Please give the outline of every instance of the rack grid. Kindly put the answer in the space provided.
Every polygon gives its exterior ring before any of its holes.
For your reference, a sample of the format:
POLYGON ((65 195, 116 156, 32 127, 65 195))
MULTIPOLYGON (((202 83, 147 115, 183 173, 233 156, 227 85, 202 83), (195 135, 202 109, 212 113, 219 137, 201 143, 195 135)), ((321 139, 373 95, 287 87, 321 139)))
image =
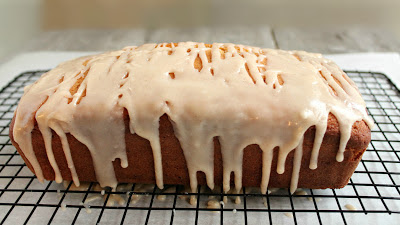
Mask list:
POLYGON ((400 214, 400 92, 390 80, 383 73, 356 71, 346 71, 359 88, 366 102, 368 112, 375 122, 375 126, 372 130, 372 140, 359 165, 346 187, 342 189, 313 190, 309 189, 298 190, 293 196, 287 189, 278 189, 263 195, 253 188, 243 188, 243 194, 223 194, 222 189, 212 191, 200 186, 196 193, 187 193, 184 186, 169 186, 161 191, 155 185, 124 184, 111 195, 109 190, 101 191, 95 183, 88 183, 77 189, 70 181, 60 184, 48 180, 42 185, 30 171, 11 143, 8 136, 10 123, 15 109, 25 86, 34 82, 46 71, 30 71, 19 75, 0 91, 0 224, 17 224, 24 223, 37 224, 52 223, 57 224, 108 223, 119 224, 230 224, 234 223, 247 224, 261 223, 266 224, 278 224, 282 223, 293 224, 323 224, 335 222, 346 224, 351 222, 353 216, 373 214, 387 217, 400 214), (193 206, 187 202, 191 194, 197 196, 197 203, 193 206), (241 200, 240 205, 233 202, 238 195, 241 200), (228 200, 223 202, 225 196, 228 200))

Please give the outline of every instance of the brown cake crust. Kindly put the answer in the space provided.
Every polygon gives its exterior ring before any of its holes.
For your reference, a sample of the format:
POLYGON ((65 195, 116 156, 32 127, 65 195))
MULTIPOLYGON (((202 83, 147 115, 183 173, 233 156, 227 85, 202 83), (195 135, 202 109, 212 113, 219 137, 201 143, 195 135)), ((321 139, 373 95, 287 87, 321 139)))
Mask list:
MULTIPOLYGON (((300 170, 298 188, 342 188, 348 183, 371 139, 370 129, 364 121, 358 121, 353 124, 350 140, 348 141, 343 162, 336 162, 336 156, 339 146, 340 135, 338 122, 333 114, 329 114, 327 129, 319 152, 318 167, 314 170, 309 169, 310 158, 315 134, 315 127, 310 127, 305 134, 303 145, 303 154, 300 170)), ((114 161, 114 168, 118 182, 125 183, 155 183, 155 176, 153 154, 149 141, 129 132, 129 117, 125 109, 124 113, 126 150, 129 166, 125 168, 121 168, 119 159, 114 161)), ((164 184, 189 184, 189 177, 184 155, 178 139, 175 137, 172 125, 167 115, 160 117, 159 125, 164 184)), ((86 146, 78 141, 72 135, 67 134, 73 160, 80 181, 88 181, 93 182, 97 181, 90 153, 86 146)), ((262 174, 262 152, 258 145, 253 144, 246 147, 244 151, 243 162, 243 186, 260 186, 262 174)), ((293 164, 294 150, 287 155, 284 174, 280 174, 276 172, 278 153, 277 146, 274 151, 269 187, 289 188, 290 184, 293 164)), ((36 124, 32 132, 33 148, 46 180, 55 180, 55 174, 48 160, 42 135, 36 124)), ((52 144, 55 158, 64 180, 73 180, 65 158, 60 139, 53 130, 52 144)), ((214 137, 214 180, 216 185, 222 185, 222 157, 218 137, 214 137)), ((33 168, 13 138, 14 117, 10 126, 10 139, 32 172, 33 168)), ((206 184, 204 174, 199 171, 198 176, 199 184, 206 184)))

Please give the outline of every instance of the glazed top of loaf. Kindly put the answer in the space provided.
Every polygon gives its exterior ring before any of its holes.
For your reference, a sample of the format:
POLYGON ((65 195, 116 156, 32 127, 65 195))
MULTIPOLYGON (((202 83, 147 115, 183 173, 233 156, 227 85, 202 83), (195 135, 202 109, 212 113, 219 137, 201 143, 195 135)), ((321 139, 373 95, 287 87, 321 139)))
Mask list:
MULTIPOLYGON (((336 161, 341 161, 354 122, 363 120, 371 127, 373 123, 366 113, 365 104, 353 81, 332 61, 324 58, 319 54, 258 48, 240 45, 215 43, 211 45, 191 42, 181 43, 147 44, 137 47, 127 47, 122 50, 71 60, 42 75, 38 81, 27 87, 18 106, 13 134, 16 141, 33 167, 38 178, 43 179, 42 172, 32 148, 31 135, 35 120, 44 138, 48 158, 55 172, 57 182, 61 182, 62 178, 52 152, 51 139, 52 130, 60 136, 67 161, 75 184, 79 185, 79 178, 76 173, 66 137, 67 132, 87 146, 91 153, 97 178, 101 185, 115 187, 117 182, 111 162, 120 157, 122 168, 128 166, 124 140, 125 132, 122 110, 127 109, 130 120, 130 131, 150 141, 153 151, 157 186, 163 187, 162 167, 158 128, 160 115, 167 114, 174 125, 174 130, 184 152, 193 191, 197 186, 196 172, 203 171, 206 175, 208 185, 213 189, 213 137, 219 137, 223 159, 224 181, 224 190, 229 189, 231 171, 235 173, 235 188, 240 191, 243 148, 250 144, 258 144, 263 152, 263 174, 261 187, 264 194, 268 185, 273 148, 279 146, 277 173, 283 173, 287 154, 295 148, 301 155, 303 134, 311 126, 316 126, 316 134, 310 164, 311 169, 317 168, 318 152, 326 129, 329 112, 335 115, 339 122, 341 139, 336 161)), ((300 157, 295 160, 291 189, 296 190, 300 157)))

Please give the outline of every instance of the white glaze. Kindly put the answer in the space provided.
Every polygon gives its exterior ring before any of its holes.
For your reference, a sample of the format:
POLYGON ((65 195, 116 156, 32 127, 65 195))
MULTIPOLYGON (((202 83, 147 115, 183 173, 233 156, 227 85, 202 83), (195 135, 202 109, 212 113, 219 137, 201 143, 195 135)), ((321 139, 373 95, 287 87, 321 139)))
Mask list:
POLYGON ((68 206, 64 203, 61 203, 60 207, 62 211, 66 211, 67 207, 68 206))
POLYGON ((32 148, 31 135, 35 118, 44 138, 49 161, 55 172, 57 183, 63 180, 52 152, 51 141, 51 129, 61 137, 63 149, 75 184, 79 187, 79 178, 76 173, 66 137, 67 132, 87 146, 92 156, 97 178, 101 186, 117 187, 117 182, 112 163, 117 158, 121 159, 121 167, 128 167, 125 145, 125 128, 123 118, 123 108, 127 109, 130 120, 130 131, 150 141, 153 151, 156 181, 159 188, 163 188, 161 149, 159 141, 159 118, 166 113, 173 124, 175 133, 181 144, 188 168, 192 192, 196 191, 197 183, 196 174, 199 170, 205 173, 208 185, 212 190, 214 186, 213 177, 213 137, 217 136, 220 142, 223 161, 223 190, 228 191, 230 187, 230 174, 234 172, 236 192, 242 188, 242 171, 243 149, 249 144, 258 144, 263 152, 263 169, 261 189, 264 194, 267 190, 274 146, 279 146, 277 173, 284 173, 285 160, 290 151, 296 148, 291 186, 291 191, 296 191, 301 160, 303 135, 309 127, 316 125, 316 135, 310 163, 311 170, 317 167, 319 148, 326 130, 328 114, 333 113, 339 121, 341 137, 336 161, 342 161, 345 148, 351 133, 351 126, 354 122, 364 120, 371 127, 373 122, 366 114, 364 102, 355 85, 336 64, 320 55, 297 51, 284 51, 229 44, 213 44, 210 49, 201 43, 185 42, 177 45, 149 44, 77 59, 66 62, 45 74, 34 84, 26 88, 17 110, 14 128, 14 138, 31 164, 39 180, 43 180, 42 172, 32 148), (71 93, 70 89, 79 79, 83 81, 75 93, 71 93), (203 64, 201 70, 194 67, 194 62, 198 56, 203 64), (211 50, 211 61, 207 57, 206 50, 211 50), (278 81, 283 78, 283 85, 278 81))
POLYGON ((293 218, 293 213, 289 212, 284 212, 284 215, 290 218, 293 218))

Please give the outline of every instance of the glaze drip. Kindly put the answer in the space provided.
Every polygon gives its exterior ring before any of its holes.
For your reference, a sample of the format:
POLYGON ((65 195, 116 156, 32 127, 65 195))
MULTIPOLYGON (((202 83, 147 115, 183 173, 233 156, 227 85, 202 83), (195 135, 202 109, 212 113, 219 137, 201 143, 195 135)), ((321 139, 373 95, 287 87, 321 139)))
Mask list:
POLYGON ((66 62, 45 74, 34 84, 26 88, 17 110, 13 136, 32 165, 39 180, 43 180, 42 172, 32 148, 31 133, 36 120, 43 136, 49 161, 55 172, 57 182, 63 181, 52 151, 51 141, 52 129, 58 134, 75 184, 79 187, 79 178, 75 170, 66 136, 67 132, 87 146, 91 154, 97 178, 101 186, 116 187, 117 182, 112 163, 116 158, 120 159, 122 168, 128 166, 125 144, 124 108, 129 113, 129 131, 149 140, 153 151, 156 182, 159 188, 163 188, 161 149, 159 139, 159 118, 164 114, 168 115, 173 125, 176 136, 180 142, 187 163, 192 191, 197 189, 196 172, 201 171, 205 173, 208 186, 214 189, 213 146, 213 137, 219 137, 223 162, 223 189, 227 192, 230 188, 230 174, 234 173, 235 188, 238 193, 242 186, 242 172, 243 150, 247 145, 258 144, 263 152, 263 160, 261 190, 266 194, 271 170, 275 169, 279 174, 284 173, 286 157, 295 148, 295 154, 290 191, 296 190, 301 162, 303 135, 310 126, 317 126, 310 164, 311 169, 317 168, 319 149, 326 130, 328 116, 331 112, 339 121, 341 137, 336 161, 341 161, 354 122, 363 120, 371 127, 373 123, 366 113, 365 104, 355 85, 336 64, 320 55, 297 51, 274 50, 231 44, 217 44, 207 45, 202 43, 185 42, 181 43, 146 44, 138 47, 127 47, 122 50, 80 58, 66 62), (279 147, 277 168, 270 168, 275 147, 279 147))

